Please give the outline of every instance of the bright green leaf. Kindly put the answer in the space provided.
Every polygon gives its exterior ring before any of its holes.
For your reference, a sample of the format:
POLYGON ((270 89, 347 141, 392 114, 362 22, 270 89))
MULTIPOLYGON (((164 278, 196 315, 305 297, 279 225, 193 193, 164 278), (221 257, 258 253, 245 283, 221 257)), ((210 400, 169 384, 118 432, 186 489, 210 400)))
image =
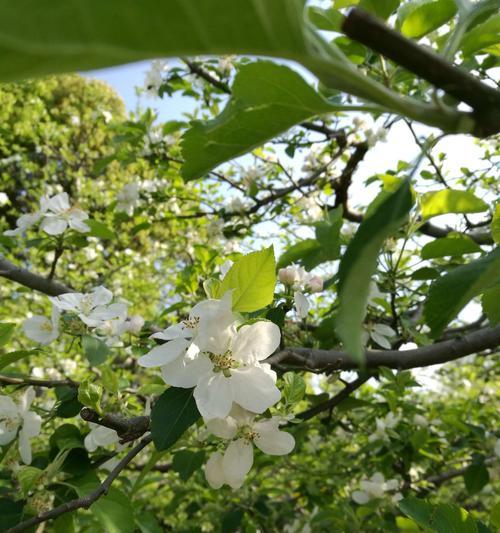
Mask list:
POLYGON ((310 86, 305 81, 299 74, 288 67, 267 61, 259 61, 241 66, 235 78, 232 90, 232 98, 219 116, 212 120, 203 123, 197 122, 185 133, 182 143, 182 151, 186 162, 182 168, 182 176, 187 180, 200 178, 222 162, 232 159, 249 151, 298 123, 315 115, 332 111, 332 106, 310 86))
POLYGON ((302 376, 295 372, 286 372, 283 376, 284 385, 283 390, 283 396, 286 402, 292 405, 297 403, 302 400, 305 394, 306 390, 306 385, 304 380, 302 376))
POLYGON ((478 533, 478 529, 475 521, 471 515, 464 509, 450 504, 438 504, 434 512, 431 522, 433 530, 439 533, 478 533))
POLYGON ((183 434, 187 429, 197 421, 200 417, 193 395, 193 389, 187 389, 170 387, 158 398, 153 407, 151 413, 151 432, 155 446, 157 450, 165 450, 172 446, 183 434))
POLYGON ((370 217, 364 219, 341 260, 339 268, 339 306, 336 331, 342 341, 347 352, 359 363, 363 363, 364 351, 362 336, 363 331, 362 324, 365 316, 370 282, 376 268, 378 255, 385 239, 394 234, 405 221, 412 206, 412 196, 409 182, 405 181, 398 190, 390 195, 387 200, 382 203, 370 217))
POLYGON ((500 247, 489 254, 473 262, 457 267, 444 276, 438 279, 431 285, 427 299, 424 305, 424 315, 434 337, 440 335, 445 327, 471 299, 480 294, 500 281, 500 247))
POLYGON ((101 386, 88 380, 86 380, 79 384, 78 391, 78 401, 84 405, 92 408, 99 412, 101 412, 100 402, 102 397, 103 391, 101 386))
POLYGON ((15 330, 16 326, 15 324, 11 323, 0 323, 0 346, 2 346, 6 344, 12 336, 15 330))
POLYGON ((365 10, 374 14, 379 18, 386 19, 396 10, 399 5, 401 0, 360 0, 359 7, 365 10))
POLYGON ((426 219, 448 213, 473 213, 487 211, 488 205, 484 201, 476 197, 473 193, 466 191, 447 189, 430 192, 424 194, 421 198, 421 205, 422 217, 426 219))
POLYGON ((475 26, 469 31, 465 35, 461 43, 461 48, 465 55, 469 55, 496 45, 500 43, 500 13, 497 12, 482 23, 475 26))
POLYGON ((344 17, 337 9, 324 9, 314 6, 313 6, 308 9, 308 15, 310 20, 318 29, 326 31, 332 31, 339 32, 344 17))
POLYGON ((465 235, 456 235, 437 239, 425 245, 424 246, 421 251, 421 257, 424 259, 438 258, 448 256, 460 256, 465 254, 481 252, 480 246, 470 238, 465 235))
POLYGON ((457 10, 456 3, 452 0, 414 0, 403 5, 399 11, 397 25, 404 36, 411 38, 420 38, 442 26, 456 14, 457 10))
POLYGON ((491 224, 491 230, 494 242, 498 244, 500 244, 500 204, 496 205, 491 224))
POLYGON ((219 295, 221 297, 229 290, 233 291, 232 296, 233 310, 241 312, 252 312, 263 308, 273 301, 275 285, 276 285, 276 269, 273 248, 272 246, 259 251, 244 256, 235 262, 225 276, 220 286, 219 295))

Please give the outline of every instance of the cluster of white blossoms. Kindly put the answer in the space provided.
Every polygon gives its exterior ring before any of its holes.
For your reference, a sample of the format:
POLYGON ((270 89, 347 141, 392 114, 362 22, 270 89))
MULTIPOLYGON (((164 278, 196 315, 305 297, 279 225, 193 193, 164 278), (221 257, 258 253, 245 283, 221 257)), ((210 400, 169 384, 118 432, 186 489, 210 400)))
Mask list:
MULTIPOLYGON (((374 499, 380 499, 385 497, 387 493, 398 491, 400 483, 397 479, 390 479, 386 481, 382 473, 377 472, 370 479, 360 480, 360 490, 357 490, 352 493, 352 499, 357 503, 361 505, 365 504, 374 499)), ((404 498, 400 492, 396 492, 391 495, 391 499, 394 503, 404 498)))
POLYGON ((42 419, 39 415, 29 410, 35 397, 35 393, 33 387, 28 387, 18 399, 17 404, 11 397, 0 395, 0 446, 4 446, 10 443, 17 437, 19 438, 18 443, 19 451, 22 461, 26 464, 30 464, 32 459, 30 439, 37 436, 40 432, 42 419))
POLYGON ((287 266, 289 267, 279 269, 278 275, 279 279, 286 287, 290 287, 294 292, 294 303, 297 314, 300 318, 304 318, 308 315, 310 304, 304 292, 315 293, 323 291, 323 279, 316 275, 311 275, 302 267, 294 265, 287 266))
POLYGON ((9 236, 16 236, 22 234, 35 225, 40 223, 40 229, 50 235, 62 235, 68 228, 81 233, 86 233, 90 231, 90 227, 84 222, 89 218, 87 213, 75 206, 71 206, 68 194, 64 192, 51 197, 45 195, 40 199, 38 211, 22 215, 16 220, 16 229, 4 231, 4 235, 9 236))
POLYGON ((164 81, 164 77, 169 68, 168 64, 163 60, 153 60, 150 65, 150 69, 145 73, 144 88, 148 96, 154 98, 158 97, 159 90, 164 81))
POLYGON ((112 303, 113 293, 104 287, 99 286, 87 293, 66 293, 56 297, 48 297, 53 306, 51 320, 43 316, 36 315, 25 320, 23 324, 24 332, 28 338, 45 345, 58 338, 59 334, 59 325, 61 312, 70 313, 77 316, 87 327, 93 329, 98 337, 102 338, 106 343, 111 345, 117 342, 120 336, 127 332, 138 334, 144 323, 143 318, 137 315, 128 317, 128 308, 127 304, 119 302, 112 303))
POLYGON ((184 388, 193 388, 197 408, 213 434, 230 441, 224 454, 217 452, 210 458, 206 468, 207 481, 216 489, 226 483, 234 488, 241 485, 252 464, 253 459, 252 442, 266 453, 281 454, 290 452, 294 444, 293 437, 279 430, 279 419, 269 419, 255 420, 256 416, 263 413, 281 399, 281 393, 276 384, 277 377, 270 365, 262 362, 280 346, 280 329, 273 322, 259 321, 243 326, 241 317, 232 311, 232 294, 229 290, 220 300, 208 299, 196 305, 182 323, 170 326, 163 331, 153 334, 151 338, 167 341, 155 347, 139 359, 139 364, 144 367, 160 367, 163 379, 168 385, 184 388), (271 443, 275 438, 275 448, 271 443), (285 438, 288 445, 282 444, 285 438))
POLYGON ((352 122, 355 129, 355 131, 348 136, 348 141, 350 144, 363 141, 363 140, 367 143, 369 147, 372 147, 379 142, 385 142, 387 139, 387 130, 382 127, 378 128, 370 127, 367 121, 361 117, 355 117, 352 122))
POLYGON ((133 214, 135 208, 138 204, 139 198, 139 192, 140 188, 139 183, 134 182, 127 184, 120 190, 116 196, 116 211, 123 212, 130 216, 133 214))

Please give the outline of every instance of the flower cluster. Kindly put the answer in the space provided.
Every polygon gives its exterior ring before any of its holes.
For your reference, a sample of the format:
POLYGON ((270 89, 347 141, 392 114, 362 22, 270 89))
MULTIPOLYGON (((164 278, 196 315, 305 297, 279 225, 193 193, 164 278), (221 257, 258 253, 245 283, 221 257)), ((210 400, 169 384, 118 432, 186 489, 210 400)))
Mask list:
POLYGON ((35 393, 33 387, 28 387, 19 399, 17 404, 9 396, 0 395, 0 446, 4 446, 8 444, 18 436, 19 440, 18 445, 21 458, 25 464, 30 464, 32 459, 30 439, 36 436, 40 433, 41 425, 41 417, 29 409, 35 397, 35 393))
POLYGON ((233 487, 240 487, 253 462, 252 441, 264 452, 274 454, 289 453, 293 447, 293 437, 279 430, 279 421, 275 419, 264 419, 255 422, 256 415, 263 413, 279 401, 282 395, 276 385, 277 375, 265 361, 280 345, 280 330, 273 322, 258 321, 249 325, 241 324, 241 318, 232 311, 232 294, 229 290, 220 300, 210 299, 199 303, 191 311, 187 319, 160 332, 153 334, 152 338, 166 342, 155 347, 139 359, 139 364, 144 367, 160 367, 163 379, 168 385, 184 388, 194 388, 194 397, 197 407, 212 434, 230 441, 224 456, 217 452, 211 457, 206 468, 207 479, 214 488, 226 483, 233 487), (284 437, 287 441, 287 445, 280 444, 284 437), (275 449, 270 443, 274 438, 276 445, 275 449))
POLYGON ((323 278, 309 273, 302 267, 294 265, 287 266, 289 267, 279 269, 278 275, 279 279, 286 287, 290 287, 294 292, 294 303, 297 314, 300 318, 304 318, 308 315, 310 304, 304 292, 314 293, 323 291, 323 278))
POLYGON ((147 95, 154 98, 158 97, 159 92, 160 88, 164 81, 164 76, 169 68, 168 64, 163 60, 152 60, 150 68, 145 74, 144 87, 147 95))
POLYGON ((50 235, 60 235, 65 232, 68 228, 81 233, 86 233, 90 231, 90 227, 84 222, 89 218, 87 213, 75 206, 71 206, 67 192, 63 192, 51 197, 47 196, 42 196, 39 203, 39 210, 33 213, 21 215, 16 222, 16 229, 4 231, 4 235, 9 236, 16 236, 24 233, 29 229, 40 222, 40 228, 46 233, 50 235))
POLYGON ((139 199, 139 183, 135 182, 131 182, 133 183, 126 184, 118 193, 116 197, 116 211, 123 212, 130 216, 133 214, 134 210, 138 203, 139 199))
MULTIPOLYGON (((397 479, 390 479, 386 481, 382 473, 376 472, 370 479, 360 480, 360 490, 357 490, 352 493, 352 499, 358 504, 363 505, 374 499, 380 499, 385 497, 387 492, 393 492, 398 490, 400 484, 397 479)), ((403 496, 400 492, 396 492, 391 497, 392 501, 395 502, 401 500, 403 496)))

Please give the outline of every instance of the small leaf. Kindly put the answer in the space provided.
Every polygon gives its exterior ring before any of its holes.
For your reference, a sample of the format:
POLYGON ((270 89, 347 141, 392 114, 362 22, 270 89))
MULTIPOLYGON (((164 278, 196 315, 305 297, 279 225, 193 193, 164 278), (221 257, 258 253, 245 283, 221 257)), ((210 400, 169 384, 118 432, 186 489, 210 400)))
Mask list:
POLYGON ((85 380, 79 385, 78 390, 78 401, 84 405, 90 407, 94 409, 100 413, 101 411, 100 402, 102 397, 103 391, 102 387, 95 383, 90 382, 89 380, 85 380))
POLYGON ((90 231, 85 235, 90 236, 97 237, 102 239, 111 240, 116 238, 115 233, 111 230, 104 224, 98 221, 94 220, 88 220, 84 222, 90 227, 90 231))
POLYGON ((383 19, 387 19, 391 14, 399 5, 401 0, 359 0, 359 7, 374 14, 379 17, 383 19))
POLYGON ((283 396, 287 403, 292 405, 297 403, 302 400, 305 394, 306 390, 306 385, 304 380, 302 376, 295 372, 286 372, 283 376, 284 385, 283 390, 283 396))
POLYGON ((273 300, 276 282, 275 263, 273 248, 272 246, 259 251, 254 252, 242 257, 234 263, 226 274, 220 286, 218 293, 220 298, 229 290, 233 291, 232 296, 233 310, 241 312, 252 312, 261 309, 270 304, 273 300))
POLYGON ((0 346, 2 346, 6 344, 12 336, 16 327, 17 326, 13 323, 0 323, 0 346))
POLYGON ((386 238, 392 235, 405 221, 412 206, 412 197, 409 181, 405 182, 381 204, 370 217, 364 219, 341 260, 339 268, 339 280, 338 287, 340 303, 336 323, 336 330, 343 343, 346 350, 358 363, 362 363, 364 359, 363 332, 362 324, 365 316, 370 282, 376 267, 379 252, 386 238))
POLYGON ((457 316, 461 309, 472 299, 485 291, 500 281, 500 248, 499 248, 475 261, 456 268, 444 276, 438 279, 431 285, 427 299, 424 304, 424 315, 434 337, 439 336, 450 321, 457 316))
POLYGON ((92 366, 97 366, 105 362, 110 352, 110 348, 102 341, 94 337, 85 334, 82 338, 82 345, 85 355, 92 366))
POLYGON ((470 495, 476 494, 482 490, 482 488, 490 481, 488 470, 482 461, 481 463, 474 463, 470 465, 467 469, 464 474, 464 480, 467 491, 470 495))
POLYGON ((16 471, 16 476, 19 482, 23 495, 27 496, 29 492, 33 489, 38 481, 41 477, 43 475, 44 471, 38 468, 31 466, 22 466, 16 471))
POLYGON ((464 235, 456 235, 437 239, 425 245, 424 246, 421 251, 421 257, 424 259, 438 258, 448 256, 457 257, 465 254, 481 252, 480 246, 470 238, 464 235))
POLYGON ((205 458, 205 452, 203 451, 195 452, 187 450, 183 450, 176 452, 173 456, 172 465, 172 469, 179 474, 180 479, 183 481, 187 481, 192 475, 196 471, 203 465, 205 458))
POLYGON ((9 365, 31 355, 37 354, 39 351, 37 348, 32 350, 23 350, 15 351, 8 353, 4 355, 0 355, 0 370, 2 370, 9 365))
POLYGON ((422 217, 426 219, 448 213, 473 213, 482 212, 488 210, 488 205, 482 200, 478 198, 472 193, 468 191, 446 189, 443 190, 425 193, 421 198, 421 205, 422 217))
POLYGON ((187 389, 170 387, 160 396, 152 408, 151 417, 151 432, 156 449, 160 451, 165 450, 172 446, 183 434, 187 429, 197 421, 200 417, 193 395, 193 389, 187 389))
POLYGON ((318 29, 326 31, 332 31, 339 32, 342 24, 343 16, 337 9, 324 9, 314 6, 308 8, 308 15, 309 19, 318 29))

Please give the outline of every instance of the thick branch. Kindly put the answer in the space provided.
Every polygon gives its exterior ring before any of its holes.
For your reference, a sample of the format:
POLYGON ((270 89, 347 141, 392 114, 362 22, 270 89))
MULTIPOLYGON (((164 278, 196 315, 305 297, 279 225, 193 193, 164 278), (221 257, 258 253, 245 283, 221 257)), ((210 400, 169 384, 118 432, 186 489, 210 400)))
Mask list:
POLYGON ((101 417, 98 412, 85 406, 80 412, 80 416, 84 420, 115 430, 120 438, 122 443, 137 439, 150 429, 150 416, 141 416, 129 418, 124 418, 114 414, 105 414, 101 417))
MULTIPOLYGON (((412 350, 403 351, 393 350, 382 351, 366 350, 366 367, 370 369, 383 366, 395 369, 408 369, 429 366, 443 363, 488 350, 493 350, 500 345, 500 326, 492 328, 484 328, 456 339, 436 343, 432 345, 412 350)), ((348 370, 358 368, 357 363, 348 356, 345 352, 333 350, 326 350, 307 348, 289 348, 278 352, 265 361, 271 364, 297 364, 300 368, 311 369, 329 369, 348 370)))
POLYGON ((16 266, 8 260, 0 257, 0 276, 37 291, 41 292, 50 296, 57 296, 69 292, 73 292, 71 288, 59 282, 49 279, 37 274, 33 273, 26 269, 16 266))
POLYGON ((474 109, 474 113, 477 123, 475 133, 480 136, 487 136, 498 132, 500 127, 500 92, 492 87, 485 84, 467 72, 451 64, 428 48, 423 47, 390 28, 378 19, 360 9, 355 8, 349 12, 342 25, 342 30, 350 37, 394 61, 399 65, 416 74, 459 100, 468 104, 474 109))
POLYGON ((41 514, 35 517, 20 523, 12 528, 8 529, 5 533, 18 533, 38 524, 54 519, 69 512, 82 508, 88 509, 95 501, 107 494, 113 482, 121 472, 152 440, 151 436, 146 436, 139 444, 129 451, 129 452, 110 473, 103 483, 97 487, 94 491, 87 495, 82 497, 65 503, 47 512, 41 514))

